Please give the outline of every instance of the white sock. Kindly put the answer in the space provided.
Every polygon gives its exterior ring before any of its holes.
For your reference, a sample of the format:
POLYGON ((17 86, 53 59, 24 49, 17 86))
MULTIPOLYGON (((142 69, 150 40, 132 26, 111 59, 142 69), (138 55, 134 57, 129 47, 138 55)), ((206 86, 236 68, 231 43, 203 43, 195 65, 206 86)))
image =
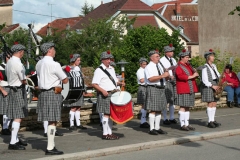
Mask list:
POLYGON ((217 107, 213 107, 212 110, 212 121, 215 121, 216 108, 217 107))
POLYGON ((80 126, 81 125, 80 118, 80 111, 76 111, 75 113, 75 117, 77 126, 80 126))
POLYGON ((162 111, 163 117, 164 122, 166 119, 167 121, 167 107, 166 109, 162 111))
POLYGON ((155 117, 155 130, 159 130, 160 128, 161 114, 156 114, 155 117))
POLYGON ((179 121, 181 125, 181 127, 185 125, 185 112, 181 111, 177 112, 179 113, 179 121))
POLYGON ((170 120, 174 120, 174 118, 175 106, 171 104, 169 104, 169 108, 170 120))
POLYGON ((44 129, 44 133, 47 133, 48 123, 48 121, 44 121, 43 124, 44 129))
POLYGON ((75 112, 71 111, 70 110, 69 114, 70 127, 73 126, 74 126, 74 120, 75 112))
POLYGON ((147 111, 145 109, 141 109, 141 124, 142 124, 146 122, 146 115, 147 111))
POLYGON ((51 150, 55 147, 54 138, 55 138, 56 126, 50 125, 48 127, 47 135, 48 139, 47 150, 51 150))
POLYGON ((103 114, 103 113, 99 113, 100 121, 102 124, 103 114))
POLYGON ((14 144, 18 142, 17 139, 19 138, 17 138, 18 136, 18 132, 20 127, 20 123, 18 122, 13 121, 12 125, 11 138, 10 144, 14 144))
POLYGON ((109 118, 105 117, 103 117, 102 120, 103 134, 104 135, 108 135, 108 124, 109 118))
POLYGON ((207 108, 207 112, 208 118, 208 122, 209 122, 213 121, 211 120, 212 118, 211 119, 212 115, 211 117, 212 113, 212 108, 208 107, 207 108))
POLYGON ((8 129, 9 125, 11 120, 7 118, 9 117, 5 116, 7 115, 3 115, 3 129, 8 129))
POLYGON ((149 113, 149 121, 150 127, 150 131, 154 129, 154 128, 155 114, 149 113))
POLYGON ((185 113, 185 125, 188 126, 189 126, 189 123, 190 113, 191 112, 187 111, 185 113))
POLYGON ((112 130, 113 122, 109 117, 108 122, 108 134, 111 135, 112 134, 112 130))

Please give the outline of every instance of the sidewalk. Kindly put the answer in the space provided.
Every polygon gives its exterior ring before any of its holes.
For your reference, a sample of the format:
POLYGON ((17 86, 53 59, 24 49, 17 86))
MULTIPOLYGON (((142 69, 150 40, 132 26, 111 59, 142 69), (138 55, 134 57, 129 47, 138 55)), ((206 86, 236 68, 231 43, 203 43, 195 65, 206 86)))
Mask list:
MULTIPOLYGON (((217 116, 216 120, 222 124, 221 128, 212 129, 205 127, 207 119, 207 116, 205 111, 192 112, 190 116, 190 122, 197 130, 187 132, 179 130, 179 125, 161 126, 162 129, 169 133, 166 135, 159 135, 155 136, 147 134, 148 130, 139 128, 139 120, 133 120, 123 125, 113 126, 118 129, 112 132, 121 137, 119 140, 112 141, 108 140, 102 140, 101 138, 102 132, 100 126, 96 124, 88 126, 88 130, 71 132, 65 128, 57 129, 65 135, 62 137, 56 137, 55 140, 57 149, 64 151, 65 154, 60 156, 46 156, 44 155, 47 143, 47 138, 43 137, 43 131, 20 132, 19 136, 27 140, 29 144, 24 151, 12 151, 7 149, 10 140, 10 136, 0 136, 0 152, 1 154, 0 159, 22 160, 31 159, 83 159, 110 154, 149 148, 176 144, 181 143, 185 143, 189 141, 193 141, 218 137, 240 134, 239 122, 240 120, 240 108, 226 108, 217 110, 217 116)), ((179 117, 176 114, 175 117, 179 117)))

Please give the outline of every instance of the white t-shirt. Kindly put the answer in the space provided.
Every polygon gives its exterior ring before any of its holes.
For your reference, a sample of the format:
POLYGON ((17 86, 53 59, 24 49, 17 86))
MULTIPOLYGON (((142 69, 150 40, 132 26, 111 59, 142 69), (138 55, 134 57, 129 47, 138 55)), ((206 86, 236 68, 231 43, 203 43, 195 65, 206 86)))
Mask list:
POLYGON ((145 78, 144 72, 144 68, 140 67, 137 72, 136 74, 137 76, 137 81, 139 85, 145 85, 145 82, 141 83, 140 80, 145 78))
MULTIPOLYGON (((202 80, 205 85, 205 86, 210 87, 212 86, 212 83, 208 81, 208 79, 207 68, 203 68, 205 69, 202 69, 202 80)), ((212 68, 206 63, 205 65, 208 67, 211 73, 212 77, 212 79, 217 79, 219 77, 220 77, 220 73, 219 73, 215 64, 212 64, 212 65, 218 76, 218 77, 216 77, 216 76, 212 68)))
MULTIPOLYGON (((171 67, 171 63, 170 62, 166 57, 167 56, 163 56, 160 60, 160 61, 166 69, 170 67, 171 67)), ((176 60, 173 58, 171 58, 174 66, 178 65, 177 64, 176 60)), ((168 71, 170 76, 173 76, 173 74, 172 70, 170 70, 168 71)))
MULTIPOLYGON (((157 69, 156 64, 151 61, 146 67, 145 70, 145 80, 146 84, 151 85, 159 85, 159 86, 161 85, 160 80, 158 80, 154 82, 150 82, 148 79, 155 76, 159 76, 158 70, 157 69)), ((159 65, 159 62, 158 65, 161 75, 162 73, 163 75, 164 71, 162 67, 162 66, 159 65)), ((164 77, 163 80, 165 86, 166 81, 164 77)))

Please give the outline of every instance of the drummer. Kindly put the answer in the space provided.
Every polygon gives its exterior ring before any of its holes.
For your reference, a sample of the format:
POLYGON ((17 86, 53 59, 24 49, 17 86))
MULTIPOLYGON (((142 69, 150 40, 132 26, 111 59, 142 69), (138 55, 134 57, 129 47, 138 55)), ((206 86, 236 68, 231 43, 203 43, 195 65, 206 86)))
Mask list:
POLYGON ((110 98, 112 94, 116 91, 117 85, 120 85, 125 86, 125 82, 119 82, 116 76, 114 68, 110 66, 111 59, 112 55, 110 51, 106 51, 108 52, 102 52, 100 58, 102 64, 95 70, 92 82, 93 87, 97 90, 98 94, 97 95, 97 111, 100 113, 104 113, 102 120, 103 132, 102 139, 107 140, 115 140, 120 138, 112 133, 112 129, 113 121, 109 118, 110 116, 110 98))

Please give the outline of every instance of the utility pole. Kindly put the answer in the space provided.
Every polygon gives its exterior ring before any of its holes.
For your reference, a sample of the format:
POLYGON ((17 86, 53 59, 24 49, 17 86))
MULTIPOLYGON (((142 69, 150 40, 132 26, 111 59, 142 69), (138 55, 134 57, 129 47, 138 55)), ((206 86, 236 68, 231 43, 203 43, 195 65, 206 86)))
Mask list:
POLYGON ((48 3, 48 5, 51 5, 51 23, 52 21, 52 5, 56 5, 54 4, 48 3))

